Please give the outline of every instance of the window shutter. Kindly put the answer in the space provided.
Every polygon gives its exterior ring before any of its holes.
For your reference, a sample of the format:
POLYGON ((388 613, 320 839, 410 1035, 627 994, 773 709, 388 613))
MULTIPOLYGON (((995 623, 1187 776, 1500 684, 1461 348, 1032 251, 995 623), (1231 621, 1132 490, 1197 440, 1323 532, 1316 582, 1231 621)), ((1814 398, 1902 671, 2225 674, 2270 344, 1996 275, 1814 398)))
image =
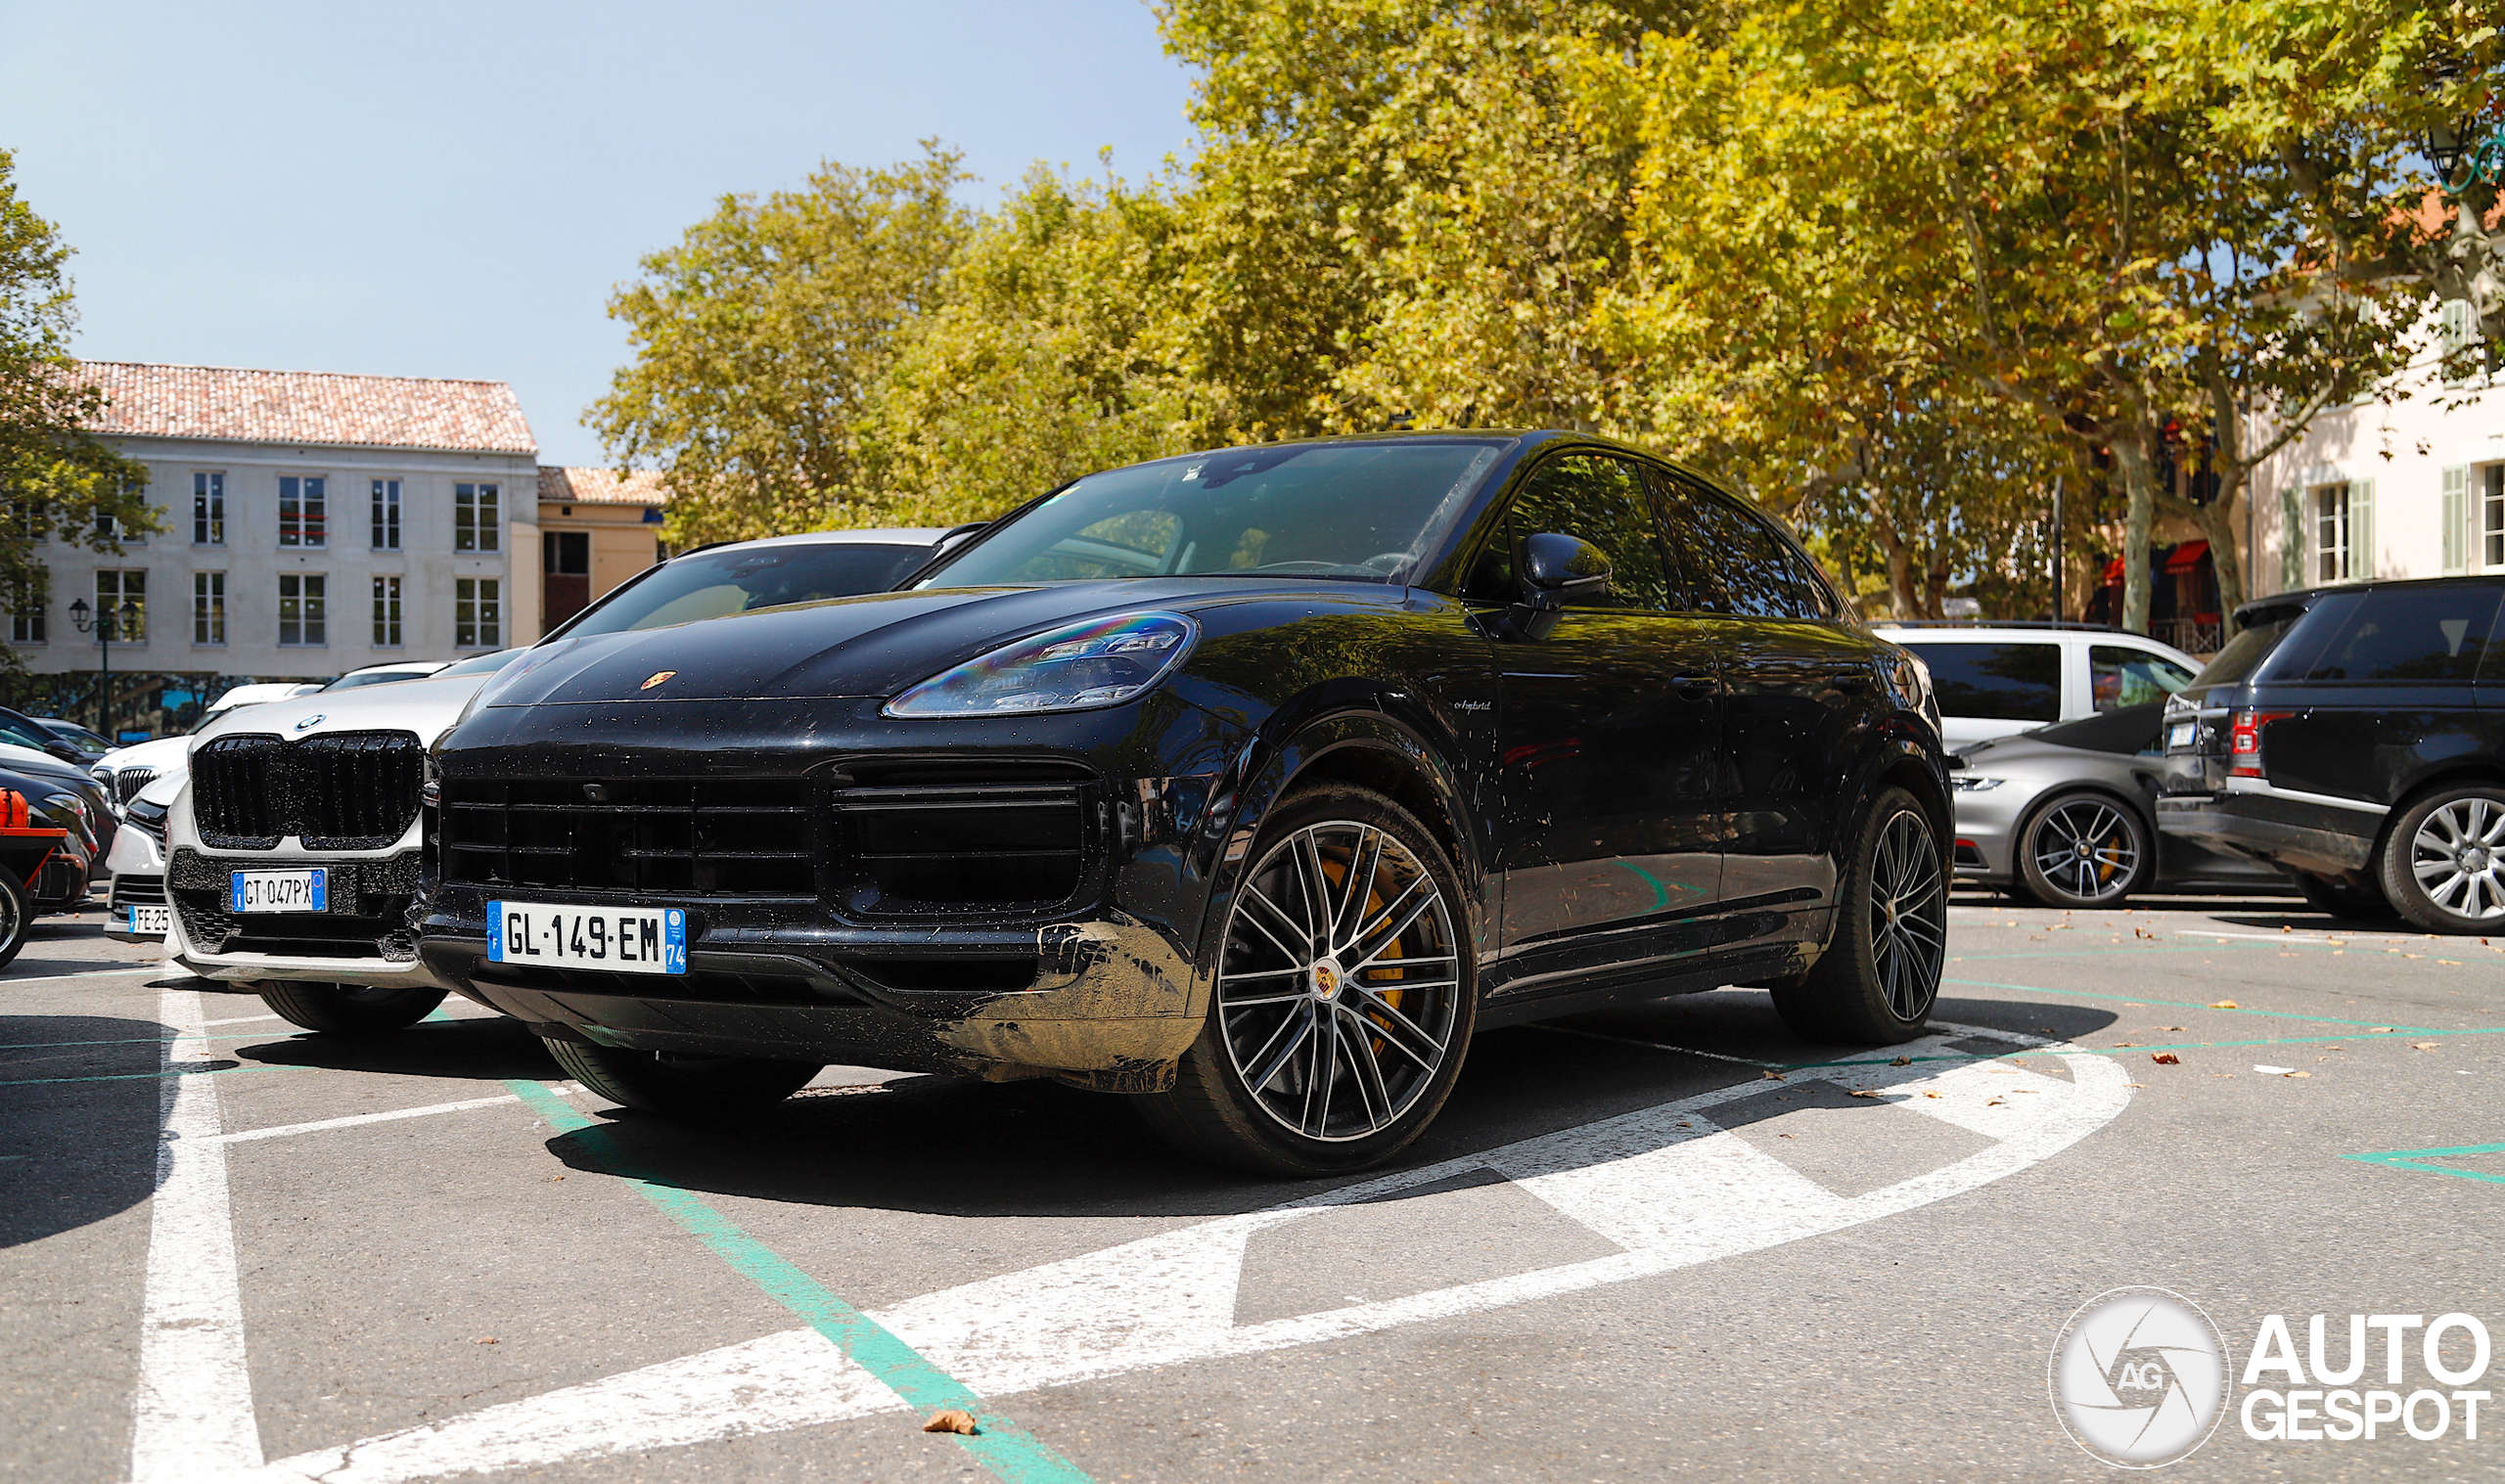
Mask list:
POLYGON ((2305 586, 2307 534, 2302 488, 2291 486, 2281 491, 2281 591, 2292 591, 2305 586))
POLYGON ((2367 580, 2377 575, 2377 554, 2374 510, 2375 480, 2352 480, 2349 486, 2350 506, 2350 552, 2348 577, 2352 580, 2367 580))
POLYGON ((2468 568, 2471 532, 2468 467, 2444 468, 2441 477, 2442 572, 2447 575, 2465 573, 2468 568))
MULTIPOLYGON (((2470 307, 2467 301, 2459 299, 2446 299, 2441 302, 2440 341, 2442 353, 2448 362, 2467 348, 2471 338, 2470 307)), ((2467 379, 2454 373, 2449 363, 2441 380, 2448 385, 2462 385, 2467 379)))

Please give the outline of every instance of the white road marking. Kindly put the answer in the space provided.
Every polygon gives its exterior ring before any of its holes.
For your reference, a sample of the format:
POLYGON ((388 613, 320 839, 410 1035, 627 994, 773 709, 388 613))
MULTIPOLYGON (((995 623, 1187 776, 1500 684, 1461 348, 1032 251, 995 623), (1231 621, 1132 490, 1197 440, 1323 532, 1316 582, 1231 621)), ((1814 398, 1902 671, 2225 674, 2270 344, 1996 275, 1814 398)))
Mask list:
MULTIPOLYGON (((168 1075, 161 1082, 162 1130, 146 1267, 131 1460, 132 1484, 193 1480, 211 1472, 254 1467, 263 1461, 247 1361, 224 1147, 220 1144, 219 1088, 215 1077, 168 1075)), ((203 1020, 202 997, 194 990, 167 987, 160 996, 159 1019, 179 1035, 199 1035, 203 1020)), ((170 1040, 162 1056, 167 1071, 183 1070, 170 1040)))
POLYGON ((161 965, 153 967, 125 969, 108 969, 68 974, 41 976, 20 979, 0 979, 0 987, 12 988, 106 977, 163 976, 172 971, 161 965))
MULTIPOLYGON (((293 1124, 219 1134, 210 1142, 222 1145, 281 1138, 436 1114, 456 1112, 502 1103, 519 1102, 519 1099, 510 1093, 467 1100, 293 1124)), ((560 1096, 571 1096, 578 1091, 571 1083, 552 1089, 560 1096)))
POLYGON ((203 1021, 204 1026, 215 1026, 282 1019, 285 1017, 272 1013, 209 1019, 203 1021))
MULTIPOLYGON (((1854 1198, 1835 1194, 1710 1122, 1711 1109, 1774 1091, 1756 1080, 1478 1153, 1386 1176, 1278 1207, 1175 1228, 1096 1252, 927 1294, 871 1316, 977 1392, 993 1397, 1153 1368, 1322 1342, 1635 1280, 1852 1227, 1967 1192, 2043 1161, 2109 1123, 2130 1101, 2126 1075, 2111 1058, 2014 1033, 1946 1026, 1905 1052, 1942 1056, 1949 1036, 1981 1034, 2061 1057, 2073 1081, 2035 1076, 2039 1091, 1984 1117, 1959 1077, 1976 1069, 1865 1062, 1794 1071, 1791 1079, 1910 1091, 1906 1105, 1948 1102, 1997 1143, 1968 1158, 1854 1198), (1327 1210, 1490 1169, 1625 1249, 1614 1255, 1405 1296, 1245 1326, 1233 1323, 1244 1251, 1253 1234, 1327 1210)), ((793 1329, 267 1465, 256 1479, 390 1484, 461 1472, 514 1469, 815 1425, 894 1409, 894 1398, 811 1329, 793 1329)), ((1994 1076, 1994 1092, 2027 1084, 1994 1076)))

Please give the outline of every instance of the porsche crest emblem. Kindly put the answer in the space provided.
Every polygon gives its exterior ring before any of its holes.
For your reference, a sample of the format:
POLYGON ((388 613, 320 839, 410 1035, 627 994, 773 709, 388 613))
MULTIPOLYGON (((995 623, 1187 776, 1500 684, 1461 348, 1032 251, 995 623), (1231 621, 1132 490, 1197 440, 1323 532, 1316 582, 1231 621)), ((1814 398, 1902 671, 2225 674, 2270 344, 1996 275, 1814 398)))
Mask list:
POLYGON ((655 673, 643 683, 639 689, 648 691, 663 683, 673 677, 677 673, 673 670, 663 670, 655 673))

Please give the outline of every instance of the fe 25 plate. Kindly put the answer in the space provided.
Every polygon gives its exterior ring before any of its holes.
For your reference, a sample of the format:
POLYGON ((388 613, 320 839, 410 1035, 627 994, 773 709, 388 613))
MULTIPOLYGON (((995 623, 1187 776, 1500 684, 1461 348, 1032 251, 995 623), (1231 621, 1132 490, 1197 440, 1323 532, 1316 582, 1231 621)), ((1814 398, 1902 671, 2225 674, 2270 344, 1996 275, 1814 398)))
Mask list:
POLYGON ((492 963, 590 968, 628 973, 683 974, 687 971, 685 912, 678 909, 607 908, 497 900, 487 903, 488 958, 492 963))

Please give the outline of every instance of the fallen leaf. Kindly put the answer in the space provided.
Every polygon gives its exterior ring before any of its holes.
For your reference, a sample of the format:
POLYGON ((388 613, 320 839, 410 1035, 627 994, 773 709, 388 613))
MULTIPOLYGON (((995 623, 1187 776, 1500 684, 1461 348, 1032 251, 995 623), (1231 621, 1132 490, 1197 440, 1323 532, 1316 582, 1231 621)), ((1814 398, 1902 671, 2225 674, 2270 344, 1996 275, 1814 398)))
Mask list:
POLYGON ((2118 1043, 2114 1043, 2113 1046, 2118 1049, 2138 1047, 2141 1043, 2123 1042, 2118 1043))
POLYGON ((1878 1099, 1883 1095, 1879 1092, 1872 1090, 1856 1090, 1848 1095, 1855 1098, 1878 1099))
POLYGON ((921 1429, 927 1433, 951 1433, 970 1436, 978 1433, 977 1423, 971 1415, 961 1410, 950 1409, 940 1412, 927 1421, 921 1429))
POLYGON ((1901 1056, 1894 1058, 1889 1063, 1892 1066, 1902 1066, 1911 1064, 1911 1057, 1901 1056))
POLYGON ((474 1342, 478 1345, 493 1345, 498 1343, 496 1337, 480 1337, 474 1342))
POLYGON ((1761 1080, 1774 1080, 1779 1081, 1784 1080, 1777 1072, 1770 1070, 1765 1070, 1761 1076, 1761 1080))
POLYGON ((2160 1031, 2179 1032, 2186 1031, 2188 1027, 2177 1025, 2170 1025, 2158 1027, 2160 1031))
POLYGON ((2225 1000, 2218 1002, 2212 1002, 2208 1008, 2227 1010, 2241 1009, 2237 1002, 2230 1000, 2225 1000))
POLYGON ((2168 1052, 2152 1053, 2151 1060, 2156 1063, 2163 1064, 2179 1064, 2179 1057, 2175 1054, 2168 1052))
POLYGON ((566 1177, 562 1174, 549 1177, 551 1183, 558 1182, 562 1182, 566 1177))
POLYGON ((2002 1099, 1995 1098, 1986 1102, 1985 1106, 2003 1106, 2007 1105, 2006 1101, 2002 1099))
POLYGON ((2286 1073, 2285 1075, 2290 1078, 2308 1078, 2312 1075, 2309 1071, 2299 1070, 2286 1073))
POLYGON ((2440 1043, 2412 1043, 2412 1050, 2429 1051, 2437 1049, 2440 1043))
POLYGON ((1942 1095, 1935 1091, 1927 1091, 1924 1096, 1931 1099, 1939 1099, 1942 1095))
POLYGON ((2145 1089, 2147 1085, 2135 1083, 2129 1083, 2125 1086, 2135 1089, 2145 1089))
POLYGON ((2367 1028, 2369 1034, 2385 1034, 2393 1033, 2395 1027, 2388 1026, 2376 1026, 2367 1028))

